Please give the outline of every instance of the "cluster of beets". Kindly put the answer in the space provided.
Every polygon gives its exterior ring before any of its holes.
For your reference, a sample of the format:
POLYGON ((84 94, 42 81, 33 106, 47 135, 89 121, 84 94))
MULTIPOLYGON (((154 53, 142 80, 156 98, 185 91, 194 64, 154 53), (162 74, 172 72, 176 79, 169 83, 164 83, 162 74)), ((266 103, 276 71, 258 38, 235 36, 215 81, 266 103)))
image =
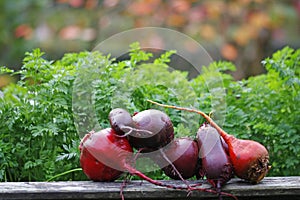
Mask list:
POLYGON ((174 131, 172 123, 168 115, 159 110, 151 109, 142 111, 131 116, 129 112, 124 109, 118 108, 112 110, 109 115, 110 127, 97 132, 92 131, 84 136, 80 144, 80 162, 84 173, 93 181, 113 181, 118 178, 125 172, 135 175, 156 185, 176 189, 191 191, 202 191, 216 193, 221 200, 223 194, 236 198, 232 195, 227 193, 221 192, 221 187, 234 176, 235 176, 253 183, 258 183, 265 177, 269 169, 269 157, 268 152, 264 146, 259 143, 252 140, 242 140, 228 134, 223 130, 208 116, 205 113, 191 109, 165 105, 150 101, 155 104, 160 106, 192 112, 196 112, 204 117, 207 121, 198 129, 196 139, 187 137, 181 138, 174 138, 174 131), (136 159, 141 152, 144 155, 149 155, 162 169, 165 174, 173 179, 182 180, 187 186, 174 185, 151 179, 135 168, 134 165, 136 159), (213 189, 206 189, 199 186, 202 184, 191 185, 185 180, 195 176, 199 179, 206 178, 213 187, 213 189))

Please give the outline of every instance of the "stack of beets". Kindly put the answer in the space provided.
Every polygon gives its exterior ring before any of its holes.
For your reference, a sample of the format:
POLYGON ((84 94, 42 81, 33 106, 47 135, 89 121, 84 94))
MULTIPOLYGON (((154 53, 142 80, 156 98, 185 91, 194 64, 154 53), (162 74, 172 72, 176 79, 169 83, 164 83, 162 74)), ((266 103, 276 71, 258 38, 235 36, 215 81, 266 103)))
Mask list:
POLYGON ((222 130, 209 116, 202 112, 191 109, 159 104, 149 100, 151 102, 160 106, 192 112, 195 112, 203 116, 207 122, 200 126, 195 139, 186 137, 182 138, 174 138, 174 131, 172 123, 169 117, 163 111, 152 109, 142 111, 131 116, 129 112, 124 109, 118 108, 114 109, 110 112, 109 117, 111 127, 97 132, 92 131, 84 136, 80 144, 80 164, 85 174, 93 181, 113 181, 118 178, 125 172, 135 175, 156 185, 169 188, 191 191, 203 191, 218 194, 220 200, 223 194, 235 198, 232 194, 221 192, 221 187, 235 175, 240 178, 248 181, 252 183, 258 183, 265 177, 269 169, 269 157, 268 152, 264 146, 257 142, 250 140, 240 140, 222 130), (135 159, 142 152, 148 153, 155 152, 159 152, 153 159, 162 169, 165 174, 171 178, 184 181, 186 186, 170 184, 149 178, 134 167, 135 159), (185 180, 195 176, 199 179, 206 178, 213 187, 213 189, 204 189, 201 184, 191 185, 185 180), (135 148, 138 153, 133 153, 135 148))

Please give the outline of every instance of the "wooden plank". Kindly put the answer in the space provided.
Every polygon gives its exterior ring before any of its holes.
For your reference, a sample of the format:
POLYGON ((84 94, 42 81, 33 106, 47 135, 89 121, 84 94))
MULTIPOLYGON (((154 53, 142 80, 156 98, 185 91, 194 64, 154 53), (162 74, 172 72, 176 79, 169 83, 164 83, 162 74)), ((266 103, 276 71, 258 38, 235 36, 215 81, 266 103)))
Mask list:
MULTIPOLYGON (((68 182, 4 182, 0 183, 0 200, 17 200, 22 199, 26 200, 31 199, 47 199, 51 200, 68 199, 72 200, 87 199, 120 199, 120 188, 123 182, 112 182, 108 183, 85 181, 72 181, 68 182)), ((223 187, 222 191, 230 193, 238 197, 238 199, 283 199, 288 198, 289 200, 296 199, 300 199, 300 176, 298 177, 266 177, 261 183, 254 185, 243 181, 239 179, 233 179, 223 187)), ((192 192, 187 198, 187 192, 159 187, 144 181, 131 181, 124 189, 125 200, 136 199, 165 199, 169 200, 194 199, 218 199, 216 195, 203 192, 192 192)), ((170 184, 184 185, 181 181, 165 181, 170 184)), ((200 187, 210 188, 210 184, 205 183, 200 187)), ((200 181, 191 181, 191 184, 198 183, 200 181)), ((227 200, 231 198, 223 198, 227 200)))

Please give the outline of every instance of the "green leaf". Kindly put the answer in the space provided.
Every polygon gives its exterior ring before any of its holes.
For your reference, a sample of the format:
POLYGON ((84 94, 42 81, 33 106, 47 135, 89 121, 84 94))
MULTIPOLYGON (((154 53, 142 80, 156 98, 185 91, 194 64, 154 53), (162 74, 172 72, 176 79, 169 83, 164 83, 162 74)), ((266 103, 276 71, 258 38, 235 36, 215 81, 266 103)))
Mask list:
POLYGON ((175 54, 177 52, 174 50, 170 50, 172 51, 167 51, 163 54, 160 55, 160 57, 155 59, 153 63, 156 64, 167 64, 171 61, 170 60, 171 55, 175 54))
POLYGON ((0 75, 9 73, 10 74, 14 72, 15 71, 4 66, 1 66, 0 69, 0 75))
POLYGON ((146 53, 146 52, 141 50, 140 46, 141 45, 137 42, 130 44, 129 56, 130 54, 130 65, 131 67, 135 67, 138 63, 139 65, 141 61, 146 61, 154 55, 151 53, 146 53))
MULTIPOLYGON (((82 136, 94 127, 85 126, 78 127, 88 121, 93 121, 99 128, 106 128, 110 126, 107 116, 111 109, 117 107, 122 107, 132 113, 155 107, 145 100, 150 99, 163 103, 196 108, 208 113, 214 111, 214 119, 228 132, 240 138, 255 140, 265 145, 269 151, 271 164, 273 168, 268 175, 299 175, 300 169, 298 159, 300 151, 299 145, 300 141, 300 111, 298 107, 300 99, 299 86, 299 50, 284 48, 263 61, 268 73, 238 81, 226 72, 235 70, 235 66, 229 62, 214 62, 203 68, 202 73, 194 79, 188 80, 187 73, 175 70, 169 70, 168 62, 175 51, 169 51, 165 52, 153 61, 151 58, 152 54, 141 50, 139 44, 135 43, 131 45, 128 58, 122 61, 103 55, 99 52, 66 53, 60 60, 50 61, 43 58, 44 54, 38 48, 26 54, 21 71, 13 72, 4 67, 0 69, 3 73, 21 74, 21 80, 2 89, 3 94, 0 100, 0 181, 44 181, 61 173, 65 176, 59 176, 59 180, 86 180, 85 174, 79 172, 65 173, 80 166, 78 145, 82 136), (225 117, 223 121, 219 117, 218 113, 225 117)), ((170 116, 177 137, 185 136, 194 137, 199 127, 204 121, 201 117, 194 114, 170 109, 162 109, 170 116)), ((149 174, 154 177, 161 179, 166 178, 160 170, 149 174)))

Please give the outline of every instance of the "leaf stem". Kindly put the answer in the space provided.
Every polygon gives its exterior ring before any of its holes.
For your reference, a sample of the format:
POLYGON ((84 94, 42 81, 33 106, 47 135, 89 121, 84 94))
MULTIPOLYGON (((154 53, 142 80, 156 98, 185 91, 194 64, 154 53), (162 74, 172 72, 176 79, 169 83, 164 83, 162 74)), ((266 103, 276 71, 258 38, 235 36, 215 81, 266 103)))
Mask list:
POLYGON ((201 115, 206 121, 220 133, 222 134, 224 134, 222 133, 227 134, 223 129, 214 122, 210 116, 201 111, 194 109, 181 107, 170 105, 163 104, 147 99, 147 101, 151 103, 162 107, 174 109, 179 110, 190 112, 196 113, 201 115))
POLYGON ((82 171, 82 168, 74 168, 76 169, 72 169, 64 172, 56 175, 45 181, 48 182, 56 178, 67 174, 70 173, 78 171, 82 171))

